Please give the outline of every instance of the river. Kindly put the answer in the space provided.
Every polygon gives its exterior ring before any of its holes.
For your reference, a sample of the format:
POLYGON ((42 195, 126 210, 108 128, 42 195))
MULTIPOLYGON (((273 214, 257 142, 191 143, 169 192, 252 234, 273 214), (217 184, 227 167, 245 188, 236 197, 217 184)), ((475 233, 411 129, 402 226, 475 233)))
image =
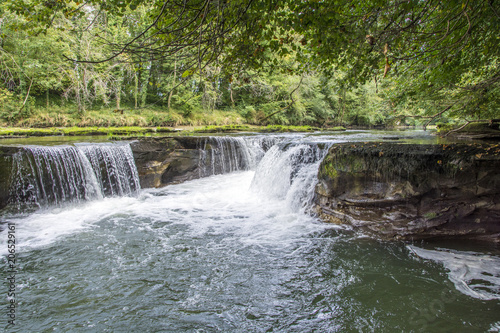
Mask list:
MULTIPOLYGON (((16 248, 15 298, 16 302, 15 325, 8 325, 7 285, 2 295, 1 326, 10 332, 359 332, 500 332, 500 255, 498 247, 458 242, 386 242, 371 238, 345 227, 321 222, 308 211, 318 165, 325 149, 311 149, 313 143, 321 142, 334 143, 334 138, 302 137, 280 140, 257 159, 255 165, 243 170, 211 176, 159 189, 139 189, 116 195, 96 195, 87 200, 69 201, 65 204, 44 204, 39 210, 3 213, 2 219, 15 226, 16 248)), ((0 233, 2 259, 1 276, 10 276, 7 259, 7 228, 0 233)), ((92 150, 85 144, 81 151, 92 150)))

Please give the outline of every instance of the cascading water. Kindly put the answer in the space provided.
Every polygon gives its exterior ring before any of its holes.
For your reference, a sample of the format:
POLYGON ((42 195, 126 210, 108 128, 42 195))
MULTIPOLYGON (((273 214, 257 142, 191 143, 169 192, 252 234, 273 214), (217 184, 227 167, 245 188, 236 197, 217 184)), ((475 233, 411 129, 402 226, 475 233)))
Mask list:
POLYGON ((310 206, 313 196, 316 183, 316 176, 319 165, 328 151, 330 144, 326 143, 284 143, 275 145, 268 151, 259 164, 251 186, 252 190, 256 191, 265 196, 279 198, 285 200, 288 206, 293 209, 297 209, 301 210, 306 209, 310 206))
POLYGON ((253 170, 269 148, 281 139, 275 137, 271 138, 262 136, 256 137, 210 137, 203 140, 200 146, 200 176, 202 177, 239 171, 253 170))
POLYGON ((25 147, 13 157, 13 168, 11 188, 11 202, 20 208, 35 207, 59 206, 64 203, 85 201, 101 198, 105 196, 117 196, 129 195, 140 189, 138 174, 129 144, 108 144, 90 145, 86 144, 74 146, 41 146, 25 147))
POLYGON ((313 197, 318 167, 332 143, 311 142, 307 143, 298 143, 293 140, 280 137, 259 136, 257 137, 212 137, 204 139, 200 149, 200 176, 204 177, 212 175, 223 174, 239 171, 256 170, 251 187, 252 190, 270 198, 285 200, 289 208, 303 210, 309 207, 313 197))
POLYGON ((140 189, 139 177, 130 146, 127 144, 116 145, 104 144, 92 145, 79 145, 77 146, 85 155, 90 162, 95 173, 101 192, 103 196, 120 196, 129 195, 140 189))

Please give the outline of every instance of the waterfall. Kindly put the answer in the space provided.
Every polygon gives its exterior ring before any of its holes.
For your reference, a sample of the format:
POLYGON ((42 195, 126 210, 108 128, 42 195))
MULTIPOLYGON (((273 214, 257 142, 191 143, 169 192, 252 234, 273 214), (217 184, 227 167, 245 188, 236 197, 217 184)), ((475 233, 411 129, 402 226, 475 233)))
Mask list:
POLYGON ((139 178, 132 152, 129 145, 118 145, 101 144, 97 145, 83 145, 78 147, 85 155, 90 162, 94 171, 103 196, 121 196, 128 195, 140 189, 139 178))
POLYGON ((268 149, 281 139, 276 137, 271 137, 257 136, 255 137, 213 137, 205 138, 200 144, 200 163, 199 167, 200 173, 200 177, 204 177, 212 175, 223 174, 238 171, 254 170, 258 163, 262 158, 268 149))
POLYGON ((252 190, 260 193, 264 196, 275 198, 279 198, 285 200, 289 208, 294 211, 301 210, 307 210, 310 206, 314 193, 319 165, 328 151, 331 144, 313 143, 282 143, 277 144, 270 148, 262 159, 258 166, 251 186, 252 190))
POLYGON ((101 198, 107 196, 117 196, 129 195, 140 189, 139 178, 129 144, 83 144, 75 146, 39 146, 25 147, 13 156, 13 169, 11 187, 11 202, 19 207, 46 207, 50 205, 59 206, 64 203, 85 201, 101 198))
POLYGON ((228 173, 237 171, 256 170, 251 186, 252 190, 270 198, 285 200, 289 208, 293 210, 307 210, 310 206, 314 194, 314 190, 317 180, 317 172, 320 163, 323 159, 332 143, 308 142, 297 142, 296 138, 273 136, 254 136, 252 137, 213 137, 205 138, 200 144, 200 156, 199 163, 200 177, 228 173))

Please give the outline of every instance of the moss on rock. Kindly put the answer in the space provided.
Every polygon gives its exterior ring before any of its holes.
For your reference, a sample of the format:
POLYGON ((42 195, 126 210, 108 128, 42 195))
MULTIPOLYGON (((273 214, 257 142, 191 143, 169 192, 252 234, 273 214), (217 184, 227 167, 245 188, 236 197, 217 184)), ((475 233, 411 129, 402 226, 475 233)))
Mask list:
POLYGON ((347 223, 387 238, 415 238, 460 236, 472 238, 487 238, 491 240, 500 241, 500 157, 500 145, 482 144, 422 145, 372 142, 370 143, 350 143, 333 145, 321 165, 318 174, 319 183, 316 188, 316 209, 325 220, 347 223))

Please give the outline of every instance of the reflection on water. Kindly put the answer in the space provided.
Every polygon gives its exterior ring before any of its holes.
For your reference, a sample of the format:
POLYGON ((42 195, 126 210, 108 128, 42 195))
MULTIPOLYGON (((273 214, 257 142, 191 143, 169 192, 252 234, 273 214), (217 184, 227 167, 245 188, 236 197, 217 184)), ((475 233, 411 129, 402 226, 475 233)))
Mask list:
POLYGON ((442 264, 449 272, 450 280, 454 283, 456 288, 463 293, 472 297, 485 300, 500 300, 500 257, 469 251, 456 251, 439 248, 435 250, 428 250, 412 246, 408 246, 409 250, 413 252, 418 257, 431 260, 442 264))

